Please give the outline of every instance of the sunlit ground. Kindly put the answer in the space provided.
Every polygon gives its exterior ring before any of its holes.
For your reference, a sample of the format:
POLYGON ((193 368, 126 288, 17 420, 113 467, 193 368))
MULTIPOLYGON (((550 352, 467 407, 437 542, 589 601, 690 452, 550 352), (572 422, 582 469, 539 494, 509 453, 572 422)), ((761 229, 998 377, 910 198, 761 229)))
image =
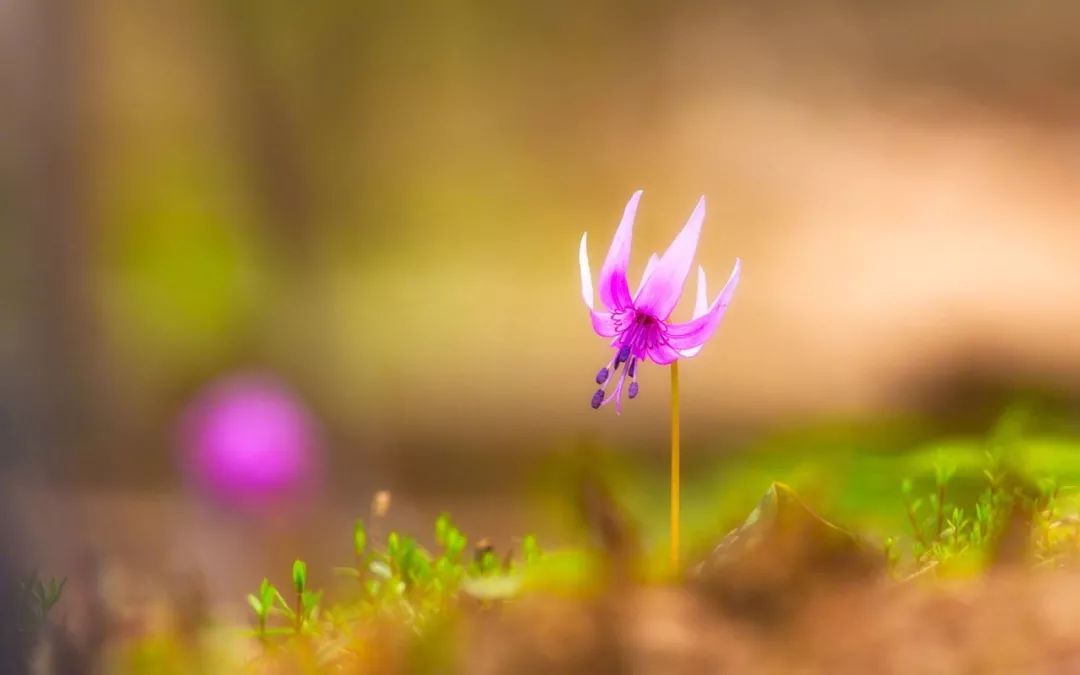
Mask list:
POLYGON ((501 471, 482 468, 465 492, 419 483, 417 491, 377 492, 259 515, 240 507, 182 498, 51 496, 16 489, 39 522, 29 539, 39 553, 54 556, 30 585, 21 621, 38 659, 95 659, 117 673, 256 672, 617 672, 640 660, 647 672, 711 672, 720 667, 746 672, 861 672, 876 660, 899 672, 1011 672, 1072 667, 1066 597, 1080 591, 1073 569, 1080 550, 1080 475, 1075 417, 1030 398, 1005 409, 982 433, 942 431, 919 419, 803 426, 771 434, 724 453, 692 453, 684 468, 683 560, 677 573, 669 567, 666 455, 628 454, 590 445, 565 449, 511 472, 518 480, 494 484, 501 471), (1025 637, 1011 633, 1012 622, 979 618, 1007 607, 1039 625, 1025 637), (57 539, 49 514, 77 510, 86 529, 57 539), (974 621, 982 632, 948 639, 937 634, 974 621), (856 626, 874 636, 873 647, 843 637, 856 626), (102 553, 71 568, 76 548, 102 553), (1066 655, 1046 657, 1051 645, 1066 655))

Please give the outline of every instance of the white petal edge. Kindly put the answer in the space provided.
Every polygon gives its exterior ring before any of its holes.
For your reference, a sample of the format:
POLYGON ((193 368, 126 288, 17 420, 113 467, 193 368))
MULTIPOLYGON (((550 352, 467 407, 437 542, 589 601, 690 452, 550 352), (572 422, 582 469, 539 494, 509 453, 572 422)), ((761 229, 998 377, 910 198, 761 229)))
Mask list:
MULTIPOLYGON (((698 269, 697 290, 695 306, 691 320, 699 318, 709 311, 709 305, 707 295, 707 285, 706 274, 702 266, 699 265, 698 269)), ((680 350, 680 354, 684 357, 689 358, 697 355, 704 345, 699 346, 684 350, 680 350)))
POLYGON ((594 309, 594 291, 587 251, 587 232, 584 232, 580 241, 579 252, 579 263, 581 279, 581 287, 583 299, 586 305, 590 310, 594 309))

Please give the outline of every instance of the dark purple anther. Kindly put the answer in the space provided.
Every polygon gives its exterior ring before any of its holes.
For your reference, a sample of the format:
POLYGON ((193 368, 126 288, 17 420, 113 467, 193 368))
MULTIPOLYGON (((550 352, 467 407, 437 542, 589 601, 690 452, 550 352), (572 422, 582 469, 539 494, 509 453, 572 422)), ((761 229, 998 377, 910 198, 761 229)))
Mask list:
POLYGON ((639 389, 638 382, 631 382, 628 393, 628 396, 631 400, 637 396, 639 389))
POLYGON ((632 378, 635 376, 637 359, 635 358, 630 360, 627 370, 627 375, 632 378))
POLYGON ((598 385, 603 385, 607 381, 609 376, 609 372, 608 368, 604 367, 599 370, 596 376, 595 380, 598 385))
POLYGON ((624 361, 625 363, 630 357, 630 346, 625 346, 620 349, 616 358, 615 365, 616 370, 624 361))
POLYGON ((598 409, 601 405, 603 401, 605 393, 601 388, 595 392, 591 400, 591 407, 594 409, 598 409))

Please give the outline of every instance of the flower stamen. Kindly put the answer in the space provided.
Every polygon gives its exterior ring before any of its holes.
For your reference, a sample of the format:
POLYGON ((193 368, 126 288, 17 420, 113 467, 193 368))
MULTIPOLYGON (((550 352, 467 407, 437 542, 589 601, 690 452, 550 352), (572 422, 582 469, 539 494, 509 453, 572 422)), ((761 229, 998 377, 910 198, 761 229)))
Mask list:
POLYGON ((639 358, 629 345, 624 345, 619 350, 613 360, 599 370, 595 379, 600 388, 594 392, 589 404, 593 409, 597 409, 616 399, 616 409, 620 408, 622 392, 627 378, 631 379, 627 396, 631 399, 637 397, 639 386, 636 380, 636 372, 639 358), (619 375, 614 389, 609 395, 606 391, 606 386, 614 379, 612 375, 616 373, 619 375))
POLYGON ((604 399, 605 393, 604 389, 598 389, 592 397, 590 404, 593 409, 597 409, 601 407, 604 399))

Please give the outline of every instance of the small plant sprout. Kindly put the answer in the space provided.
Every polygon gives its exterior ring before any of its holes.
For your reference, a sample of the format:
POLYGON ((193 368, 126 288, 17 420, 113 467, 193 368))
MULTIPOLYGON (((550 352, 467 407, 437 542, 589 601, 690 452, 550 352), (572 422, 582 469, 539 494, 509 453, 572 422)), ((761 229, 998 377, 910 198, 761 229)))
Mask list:
POLYGON ((307 577, 307 570, 306 563, 298 559, 294 561, 292 569, 292 579, 294 588, 297 593, 301 593, 305 590, 307 577))
POLYGON ((670 554, 673 571, 678 571, 680 508, 679 485, 680 455, 678 359, 696 356, 717 328, 732 298, 740 277, 741 262, 737 259, 727 283, 712 304, 708 303, 705 272, 699 265, 697 295, 692 319, 684 323, 672 323, 671 316, 681 297, 686 278, 691 269, 705 215, 705 199, 700 199, 684 227, 661 257, 654 254, 649 258, 637 291, 631 294, 627 276, 635 216, 642 193, 639 189, 629 199, 601 269, 598 284, 600 309, 594 303, 594 290, 587 249, 587 233, 582 236, 579 248, 579 263, 583 298, 589 312, 593 329, 600 337, 612 339, 613 356, 596 374, 595 381, 598 386, 591 399, 591 407, 597 409, 613 401, 616 414, 621 412, 623 390, 629 377, 628 398, 633 400, 640 392, 637 377, 639 368, 648 360, 658 365, 671 365, 671 511, 670 554), (606 389, 615 382, 609 394, 606 389))
POLYGON ((914 497, 914 488, 911 479, 904 479, 901 486, 902 493, 906 512, 908 520, 913 532, 918 548, 916 552, 916 556, 927 549, 929 545, 927 540, 924 535, 920 522, 919 510, 922 504, 922 499, 914 497))
POLYGON ((479 601, 482 606, 514 597, 522 589, 524 574, 542 563, 543 555, 535 537, 530 535, 520 539, 520 559, 499 558, 493 544, 483 538, 472 544, 446 514, 441 514, 434 522, 435 548, 428 550, 414 538, 393 530, 381 541, 373 540, 364 522, 356 521, 352 534, 352 552, 356 567, 337 567, 334 572, 355 579, 360 589, 350 601, 321 610, 321 594, 311 591, 307 565, 299 559, 293 564, 291 579, 295 598, 291 607, 265 579, 258 593, 247 596, 258 621, 257 636, 265 643, 274 635, 311 637, 317 650, 330 656, 365 649, 355 644, 384 620, 398 622, 418 634, 435 624, 451 608, 458 597, 464 595, 479 601), (288 627, 273 628, 268 625, 274 615, 288 620, 288 627))
POLYGON ((946 507, 945 502, 947 486, 956 473, 956 465, 946 461, 939 450, 935 463, 935 480, 937 491, 932 497, 932 501, 936 515, 935 540, 941 542, 945 521, 946 507))
POLYGON ((527 535, 522 539, 521 546, 521 550, 523 561, 525 565, 533 565, 539 560, 541 553, 536 537, 532 535, 527 535))
POLYGON ((25 612, 23 629, 30 631, 36 631, 45 625, 50 611, 60 599, 66 582, 66 578, 57 581, 54 577, 42 582, 36 570, 22 581, 20 585, 23 598, 22 607, 25 612))
MULTIPOLYGON (((901 494, 914 541, 911 548, 916 563, 923 572, 933 567, 944 573, 976 569, 1002 555, 1002 542, 1015 541, 1008 533, 1015 530, 1019 516, 1030 534, 1026 548, 1017 549, 1015 544, 1005 549, 1033 557, 1040 565, 1057 566, 1074 559, 1080 550, 1080 496, 1074 487, 1062 486, 1053 477, 1026 481, 1021 479, 1009 460, 1008 449, 1018 442, 1019 430, 1000 422, 988 439, 981 470, 986 486, 966 507, 963 503, 963 490, 949 491, 957 472, 957 464, 938 452, 933 466, 933 488, 924 496, 916 496, 916 487, 910 478, 901 483, 901 494)), ((895 542, 886 547, 891 558, 895 553, 895 542)))
POLYGON ((275 587, 270 583, 268 579, 264 578, 260 585, 257 594, 248 594, 247 599, 249 604, 255 612, 257 623, 257 635, 261 642, 265 642, 267 638, 267 626, 268 618, 273 609, 275 604, 281 596, 275 587))
POLYGON ((895 569, 899 563, 900 553, 898 549, 896 540, 892 537, 887 537, 883 543, 883 551, 885 558, 890 570, 895 569))
POLYGON ((295 631, 298 635, 302 630, 305 612, 305 598, 307 579, 307 567, 305 562, 298 559, 294 561, 292 569, 292 580, 295 593, 297 610, 294 617, 295 627, 295 631))
POLYGON ((1076 557, 1080 543, 1080 496, 1074 486, 1061 486, 1054 478, 1044 478, 1038 482, 1040 494, 1035 515, 1035 534, 1032 542, 1036 557, 1041 564, 1053 566, 1064 563, 1076 557))
POLYGON ((353 536, 354 552, 358 560, 364 556, 366 550, 367 540, 366 530, 363 521, 359 519, 355 522, 353 536))
POLYGON ((308 589, 307 566, 302 560, 296 560, 293 565, 291 576, 295 600, 295 608, 291 607, 275 586, 265 579, 261 583, 257 594, 249 594, 247 598, 249 604, 255 612, 257 621, 257 636, 264 644, 272 633, 280 633, 282 629, 271 629, 268 625, 268 618, 273 615, 281 615, 288 619, 292 634, 299 636, 303 633, 316 631, 315 622, 318 618, 321 593, 308 589))

